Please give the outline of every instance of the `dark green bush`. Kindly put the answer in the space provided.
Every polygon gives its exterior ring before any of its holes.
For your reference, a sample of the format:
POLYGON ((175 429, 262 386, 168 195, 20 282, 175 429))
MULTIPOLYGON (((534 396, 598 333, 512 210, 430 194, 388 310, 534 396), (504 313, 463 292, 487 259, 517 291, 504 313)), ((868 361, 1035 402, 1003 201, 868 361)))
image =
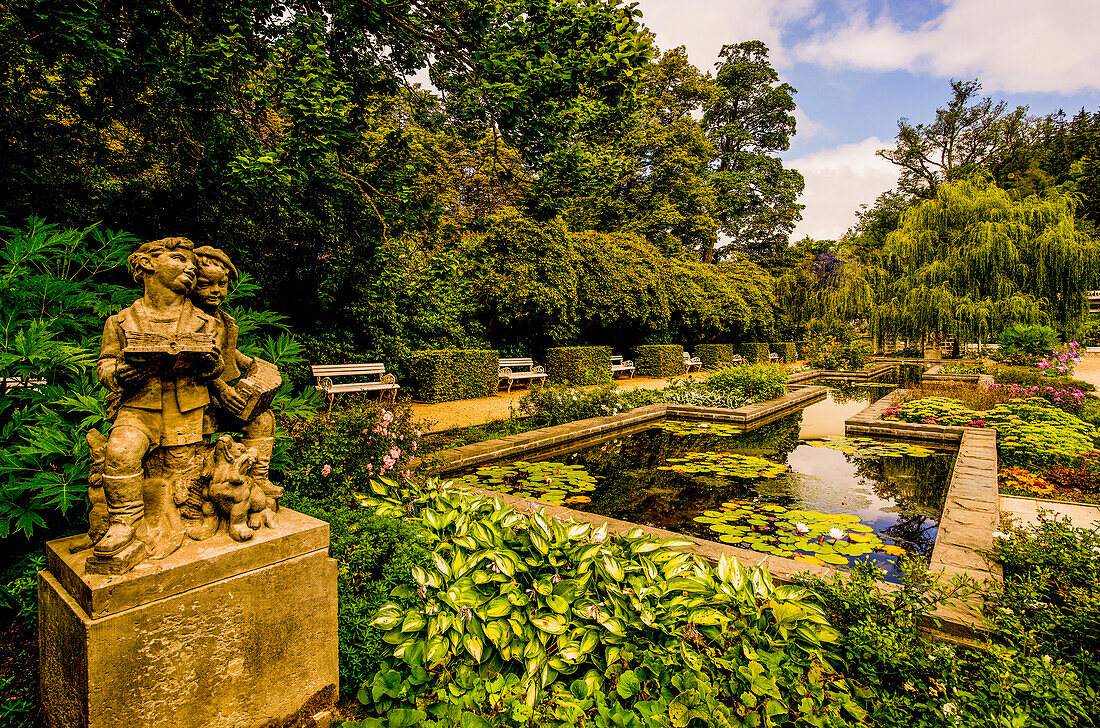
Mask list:
POLYGON ((1036 360, 1052 352, 1059 344, 1059 337, 1055 330, 1047 326, 1035 325, 1015 324, 1003 330, 998 339, 1000 349, 996 353, 997 358, 1009 364, 1029 366, 1034 364, 1036 360))
POLYGON ((806 360, 806 349, 809 342, 805 340, 795 342, 796 349, 797 359, 802 360, 806 360))
POLYGON ((552 347, 547 350, 546 367, 549 383, 558 384, 586 385, 601 384, 611 381, 610 361, 611 351, 610 347, 598 346, 552 347))
POLYGON ((491 396, 496 392, 498 381, 498 352, 493 350, 447 349, 411 352, 406 362, 409 380, 407 385, 415 400, 428 403, 491 396))
POLYGON ((778 355, 781 362, 790 363, 797 361, 797 349, 794 342, 779 342, 777 343, 772 343, 772 351, 778 355))
MULTIPOLYGON (((622 394, 612 386, 602 386, 586 390, 546 386, 527 393, 521 399, 518 406, 518 414, 532 419, 539 427, 556 425, 583 419, 612 415, 632 408, 637 404, 629 404, 624 401, 622 394)), ((650 404, 654 395, 652 390, 643 390, 650 394, 650 404)))
POLYGON ((967 646, 934 642, 918 625, 940 605, 955 603, 973 594, 975 587, 960 581, 944 583, 929 573, 923 561, 902 559, 898 563, 904 579, 901 588, 891 593, 879 588, 883 573, 871 562, 856 566, 846 577, 835 576, 831 579, 809 578, 802 580, 822 598, 826 616, 841 633, 839 643, 844 673, 859 686, 857 694, 877 726, 979 726, 986 728, 1009 726, 1096 726, 1096 694, 1086 687, 1078 670, 1049 645, 1034 640, 1030 619, 1021 619, 1012 624, 1009 603, 999 603, 995 594, 987 592, 994 613, 1005 616, 982 644, 967 646))
POLYGON ((635 348, 636 354, 634 359, 637 369, 636 374, 644 376, 664 378, 686 374, 683 358, 683 347, 679 345, 641 345, 635 348))
POLYGON ((721 364, 732 362, 735 351, 734 345, 730 344, 718 344, 708 343, 706 344, 698 344, 695 348, 694 354, 702 360, 704 369, 717 369, 721 364))
POLYGON ((330 524, 330 554, 338 563, 340 678, 342 694, 354 694, 359 684, 376 670, 381 660, 392 653, 392 647, 384 643, 379 632, 370 628, 369 623, 377 609, 390 598, 390 592, 400 584, 416 588, 410 571, 414 565, 429 567, 430 553, 421 545, 420 530, 415 521, 405 521, 374 515, 373 510, 355 507, 354 499, 344 502, 336 498, 317 500, 289 494, 281 501, 284 505, 330 524))
POLYGON ((741 344, 741 353, 746 363, 768 362, 770 350, 767 343, 759 342, 746 342, 741 344))
POLYGON ((750 402, 758 402, 779 397, 786 393, 787 377, 786 372, 778 366, 764 363, 723 368, 713 373, 704 383, 707 389, 724 394, 739 394, 750 402))

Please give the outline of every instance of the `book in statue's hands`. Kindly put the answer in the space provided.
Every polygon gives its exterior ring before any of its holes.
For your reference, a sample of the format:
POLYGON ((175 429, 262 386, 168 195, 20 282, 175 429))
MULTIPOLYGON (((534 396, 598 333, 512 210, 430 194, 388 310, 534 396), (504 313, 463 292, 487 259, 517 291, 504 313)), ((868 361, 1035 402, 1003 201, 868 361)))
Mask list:
POLYGON ((236 416, 243 420, 248 420, 268 408, 281 384, 281 375, 273 364, 254 356, 254 364, 251 372, 245 377, 238 381, 235 388, 246 401, 245 405, 236 416))
POLYGON ((145 332, 124 332, 124 344, 122 352, 126 359, 136 364, 160 363, 162 367, 176 370, 188 368, 198 357, 218 354, 215 338, 209 334, 185 332, 168 335, 145 332))

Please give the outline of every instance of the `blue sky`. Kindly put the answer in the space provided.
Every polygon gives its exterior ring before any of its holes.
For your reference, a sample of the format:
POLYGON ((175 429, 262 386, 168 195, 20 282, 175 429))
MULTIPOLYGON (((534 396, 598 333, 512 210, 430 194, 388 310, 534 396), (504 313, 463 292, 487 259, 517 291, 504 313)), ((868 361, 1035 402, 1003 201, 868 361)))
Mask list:
POLYGON ((644 23, 654 31, 661 50, 685 45, 693 64, 704 70, 712 69, 721 45, 755 39, 765 41, 781 77, 797 89, 799 131, 784 159, 806 177, 805 210, 793 237, 837 238, 855 221, 854 210, 896 184, 896 168, 873 154, 877 148, 892 147, 899 117, 915 123, 932 120, 936 108, 947 103, 950 79, 980 79, 984 94, 1041 115, 1063 109, 1070 115, 1081 109, 1100 111, 1100 0, 922 0, 639 0, 644 23))

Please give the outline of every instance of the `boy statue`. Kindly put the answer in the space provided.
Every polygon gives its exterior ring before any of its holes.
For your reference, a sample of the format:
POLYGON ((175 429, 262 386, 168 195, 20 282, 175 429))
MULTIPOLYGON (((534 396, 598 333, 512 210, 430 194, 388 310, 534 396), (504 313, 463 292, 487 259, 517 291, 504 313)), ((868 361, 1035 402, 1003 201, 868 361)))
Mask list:
POLYGON ((143 244, 128 258, 129 273, 144 289, 142 298, 106 321, 98 365, 99 380, 111 391, 109 402, 115 414, 106 445, 102 479, 108 517, 106 533, 95 543, 87 570, 98 573, 122 573, 148 555, 163 557, 180 546, 183 531, 165 480, 147 487, 152 454, 160 457, 160 473, 194 467, 197 445, 202 442, 204 413, 210 401, 209 386, 225 369, 216 340, 217 322, 187 299, 198 275, 192 241, 185 238, 168 238, 143 244), (154 507, 156 517, 147 519, 147 502, 154 507))

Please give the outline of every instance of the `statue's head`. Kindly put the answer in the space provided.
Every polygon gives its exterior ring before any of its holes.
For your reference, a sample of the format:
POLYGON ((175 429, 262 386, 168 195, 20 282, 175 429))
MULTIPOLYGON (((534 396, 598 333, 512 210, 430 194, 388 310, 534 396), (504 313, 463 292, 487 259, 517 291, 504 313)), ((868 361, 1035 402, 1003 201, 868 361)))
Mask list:
POLYGON ((191 239, 179 237, 172 237, 145 243, 129 256, 128 265, 130 273, 134 280, 147 288, 151 282, 155 282, 177 293, 186 294, 194 285, 197 273, 196 262, 191 239))
POLYGON ((209 312, 216 310, 225 300, 231 283, 238 278, 238 272, 227 254, 222 250, 208 246, 202 246, 194 251, 198 266, 197 280, 191 294, 193 302, 201 308, 209 312))

